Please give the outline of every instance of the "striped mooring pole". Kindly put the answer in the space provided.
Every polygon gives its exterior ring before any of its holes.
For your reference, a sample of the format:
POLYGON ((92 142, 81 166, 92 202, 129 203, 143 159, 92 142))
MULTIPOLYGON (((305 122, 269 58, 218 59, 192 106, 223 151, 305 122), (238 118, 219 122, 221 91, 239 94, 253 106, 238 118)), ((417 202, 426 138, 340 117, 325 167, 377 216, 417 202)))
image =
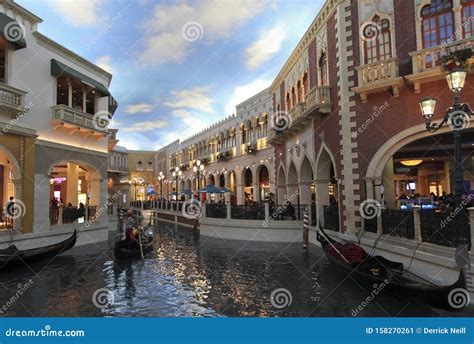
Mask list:
POLYGON ((307 210, 308 209, 306 209, 303 214, 303 249, 307 249, 308 248, 309 236, 309 214, 307 210))

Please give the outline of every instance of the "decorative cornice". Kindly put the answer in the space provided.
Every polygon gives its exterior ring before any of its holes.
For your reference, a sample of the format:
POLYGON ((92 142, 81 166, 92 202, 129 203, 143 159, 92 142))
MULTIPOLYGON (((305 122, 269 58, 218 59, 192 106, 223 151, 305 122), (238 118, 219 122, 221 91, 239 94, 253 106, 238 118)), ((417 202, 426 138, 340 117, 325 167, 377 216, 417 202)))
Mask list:
POLYGON ((14 12, 17 12, 28 19, 31 23, 36 24, 41 23, 43 20, 39 17, 34 14, 23 7, 16 3, 12 0, 4 0, 4 6, 14 12))
POLYGON ((109 85, 112 78, 112 74, 99 67, 91 62, 80 56, 44 35, 37 31, 33 32, 33 34, 37 39, 38 44, 58 54, 66 59, 70 60, 86 70, 92 73, 100 78, 105 78, 109 85))
POLYGON ((345 0, 326 0, 326 2, 296 47, 293 51, 283 67, 275 79, 270 87, 273 94, 279 86, 283 80, 293 67, 298 60, 301 55, 304 51, 315 38, 317 34, 328 20, 330 16, 341 2, 345 0))
POLYGON ((109 153, 107 152, 103 152, 94 150, 86 149, 82 147, 72 146, 59 143, 56 142, 37 139, 36 142, 37 145, 42 146, 54 148, 58 149, 67 150, 74 152, 79 152, 93 155, 101 157, 108 157, 109 153))

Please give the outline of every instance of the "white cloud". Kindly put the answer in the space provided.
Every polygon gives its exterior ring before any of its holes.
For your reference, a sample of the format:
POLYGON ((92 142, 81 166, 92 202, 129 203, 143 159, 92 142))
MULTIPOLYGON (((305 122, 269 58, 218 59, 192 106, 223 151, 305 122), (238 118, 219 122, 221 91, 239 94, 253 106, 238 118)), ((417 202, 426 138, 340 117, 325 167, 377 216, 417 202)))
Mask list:
POLYGON ((67 22, 75 26, 92 26, 98 24, 102 20, 101 11, 101 7, 105 0, 79 0, 81 1, 73 0, 50 0, 48 2, 53 9, 67 22))
POLYGON ((111 66, 112 58, 110 55, 104 55, 106 56, 102 56, 97 59, 96 58, 95 64, 106 71, 112 74, 113 74, 113 70, 111 66))
POLYGON ((164 105, 173 108, 186 108, 199 110, 205 112, 213 112, 212 105, 213 101, 209 95, 209 87, 193 87, 195 88, 180 90, 182 91, 172 91, 171 94, 174 98, 172 101, 165 102, 164 105))
POLYGON ((268 1, 255 1, 251 0, 233 1, 211 0, 199 0, 197 1, 162 5, 158 5, 154 8, 153 15, 147 22, 143 29, 145 35, 144 48, 140 55, 141 62, 152 65, 158 65, 168 62, 180 62, 187 56, 194 42, 190 42, 183 37, 183 27, 186 23, 195 22, 199 24, 198 31, 198 36, 202 36, 202 40, 210 42, 220 39, 226 38, 243 23, 254 17, 265 9, 269 3, 268 1))
POLYGON ((122 130, 128 132, 145 132, 154 130, 158 129, 162 129, 168 126, 168 122, 167 122, 163 120, 155 120, 151 121, 141 121, 134 124, 121 129, 122 130))
POLYGON ((128 114, 145 113, 149 113, 153 111, 154 107, 154 105, 146 103, 139 103, 137 104, 127 105, 125 108, 124 112, 128 114))
POLYGON ((270 80, 259 78, 249 83, 235 88, 231 97, 227 103, 225 109, 227 114, 231 114, 236 112, 235 107, 239 104, 255 95, 266 88, 269 87, 272 81, 270 80))
POLYGON ((260 34, 260 38, 249 47, 246 50, 247 63, 247 67, 254 69, 260 66, 265 62, 269 60, 271 56, 280 51, 282 43, 286 36, 285 31, 282 27, 277 27, 264 31, 260 34))

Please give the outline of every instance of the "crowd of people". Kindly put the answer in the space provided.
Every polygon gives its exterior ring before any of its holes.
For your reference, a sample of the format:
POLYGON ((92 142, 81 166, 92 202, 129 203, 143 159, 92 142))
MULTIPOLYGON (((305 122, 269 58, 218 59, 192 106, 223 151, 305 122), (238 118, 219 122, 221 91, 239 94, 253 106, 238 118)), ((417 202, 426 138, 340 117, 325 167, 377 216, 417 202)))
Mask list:
MULTIPOLYGON (((423 196, 418 193, 411 195, 407 195, 404 193, 397 197, 396 204, 397 207, 400 208, 406 207, 407 208, 415 206, 413 205, 422 206, 429 206, 434 209, 442 211, 448 211, 454 209, 456 206, 456 198, 454 194, 443 191, 440 197, 433 192, 431 192, 429 196, 423 196)), ((474 194, 469 194, 465 192, 462 194, 460 202, 461 206, 467 208, 474 206, 474 194)))

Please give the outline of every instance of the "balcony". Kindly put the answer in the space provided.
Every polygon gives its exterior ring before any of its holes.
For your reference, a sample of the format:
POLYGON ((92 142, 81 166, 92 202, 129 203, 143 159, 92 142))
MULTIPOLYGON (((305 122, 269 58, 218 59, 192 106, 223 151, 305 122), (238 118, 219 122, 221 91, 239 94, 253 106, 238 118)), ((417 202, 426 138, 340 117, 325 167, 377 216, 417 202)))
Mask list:
POLYGON ((268 134, 268 143, 279 143, 284 141, 295 134, 307 128, 313 119, 320 117, 322 113, 330 113, 332 109, 332 105, 330 95, 330 86, 319 86, 311 89, 305 97, 305 101, 297 104, 290 111, 288 115, 290 118, 290 123, 289 127, 281 131, 271 130, 268 134))
MULTIPOLYGON (((413 52, 409 54, 412 59, 413 74, 405 76, 414 87, 415 93, 419 93, 421 90, 421 85, 428 82, 444 79, 445 75, 441 68, 442 55, 449 51, 455 51, 473 47, 473 39, 466 39, 462 40, 456 41, 446 45, 441 45, 434 47, 413 52)), ((474 61, 470 61, 470 65, 474 63, 474 61)))
POLYGON ((87 136, 92 136, 98 139, 109 136, 108 128, 103 126, 93 115, 72 108, 65 105, 56 105, 52 107, 52 125, 55 130, 67 130, 70 134, 75 133, 81 133, 87 136))
POLYGON ((109 164, 108 167, 108 171, 111 172, 118 172, 127 173, 129 172, 129 168, 125 166, 113 165, 109 164))
POLYGON ((20 110, 21 112, 24 102, 24 97, 26 92, 13 87, 3 83, 0 83, 0 104, 1 108, 5 109, 12 115, 17 115, 20 110))
POLYGON ((109 129, 108 132, 109 132, 108 143, 108 149, 111 150, 116 146, 119 141, 117 138, 117 135, 118 129, 109 129))
POLYGON ((358 72, 358 86, 351 89, 360 96, 363 103, 367 103, 367 96, 370 94, 391 90, 394 97, 398 97, 400 88, 403 83, 403 78, 399 76, 398 66, 398 62, 396 58, 390 59, 360 66, 356 68, 358 72))

